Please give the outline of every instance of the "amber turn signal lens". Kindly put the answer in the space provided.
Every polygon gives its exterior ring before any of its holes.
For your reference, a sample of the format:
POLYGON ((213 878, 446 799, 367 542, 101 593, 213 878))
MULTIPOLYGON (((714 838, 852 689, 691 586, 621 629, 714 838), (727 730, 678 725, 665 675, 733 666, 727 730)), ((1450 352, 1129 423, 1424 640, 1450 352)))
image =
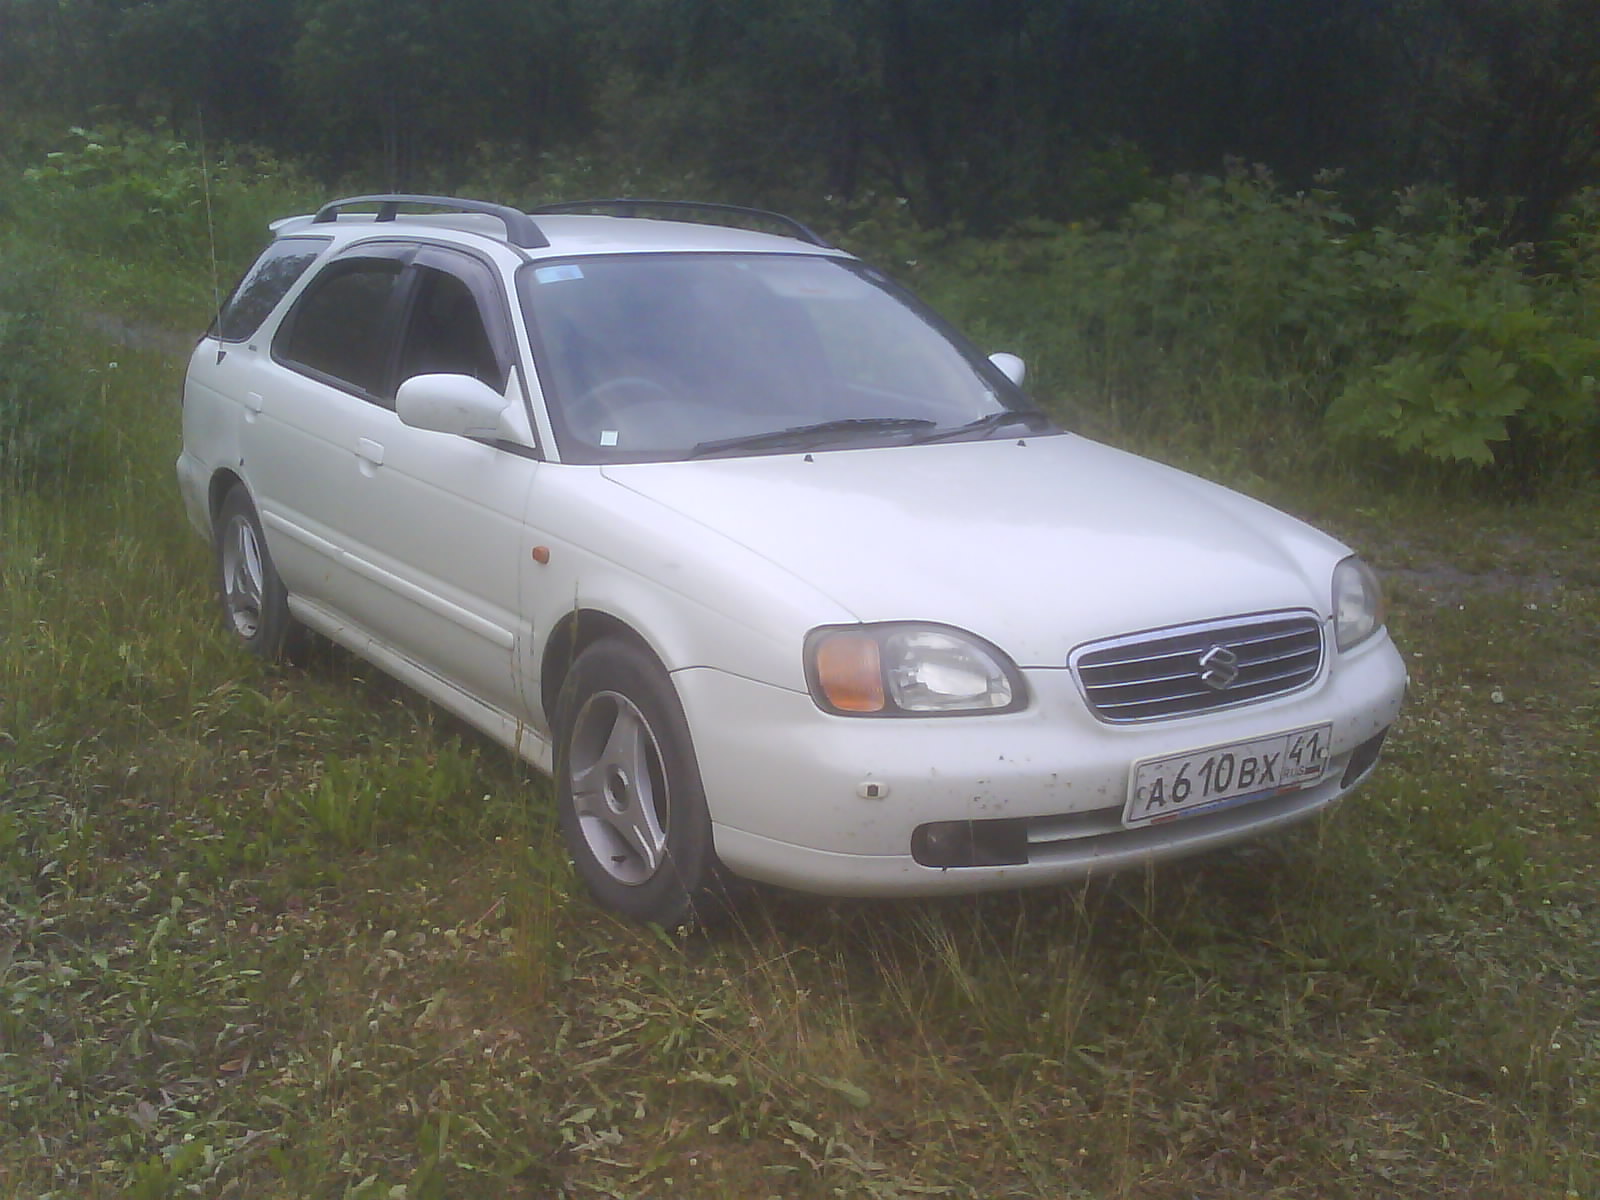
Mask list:
POLYGON ((882 711, 886 707, 877 640, 868 634, 856 632, 835 632, 824 639, 815 647, 815 662, 817 683, 828 703, 841 712, 869 713, 882 711))

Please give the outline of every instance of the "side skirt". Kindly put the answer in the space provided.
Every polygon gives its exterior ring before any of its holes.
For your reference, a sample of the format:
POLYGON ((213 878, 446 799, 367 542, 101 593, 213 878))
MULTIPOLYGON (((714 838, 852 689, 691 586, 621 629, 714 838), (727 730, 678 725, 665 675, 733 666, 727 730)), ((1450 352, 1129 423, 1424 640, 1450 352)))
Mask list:
POLYGON ((486 734, 546 775, 554 773, 554 752, 552 739, 523 720, 477 698, 320 605, 291 595, 289 599, 290 613, 304 625, 358 655, 486 734))

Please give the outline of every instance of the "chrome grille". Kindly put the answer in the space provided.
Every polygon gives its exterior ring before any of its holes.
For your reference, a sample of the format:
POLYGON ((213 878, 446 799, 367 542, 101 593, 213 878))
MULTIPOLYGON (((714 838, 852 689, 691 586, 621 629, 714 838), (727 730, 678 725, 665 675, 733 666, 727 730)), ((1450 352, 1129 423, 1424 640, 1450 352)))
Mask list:
POLYGON ((1267 614, 1161 629, 1089 644, 1075 651, 1069 663, 1094 714, 1102 720, 1117 723, 1181 717, 1250 703, 1306 687, 1319 675, 1324 647, 1320 622, 1309 611, 1267 614))

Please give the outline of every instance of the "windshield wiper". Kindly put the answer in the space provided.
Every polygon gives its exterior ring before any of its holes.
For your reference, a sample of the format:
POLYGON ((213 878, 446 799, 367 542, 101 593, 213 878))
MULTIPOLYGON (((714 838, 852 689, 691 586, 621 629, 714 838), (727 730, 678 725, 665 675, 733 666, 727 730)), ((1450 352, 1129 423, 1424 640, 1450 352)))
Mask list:
POLYGON ((936 425, 934 421, 922 418, 898 417, 867 417, 838 419, 736 437, 701 442, 688 451, 687 458, 705 457, 728 451, 797 448, 809 448, 855 434, 922 430, 936 425))
POLYGON ((1018 423, 1027 423, 1033 430, 1046 429, 1050 426, 1050 417, 1039 409, 1004 409, 981 416, 973 421, 954 427, 934 430, 913 439, 918 444, 940 441, 976 434, 986 435, 1005 426, 1018 423))

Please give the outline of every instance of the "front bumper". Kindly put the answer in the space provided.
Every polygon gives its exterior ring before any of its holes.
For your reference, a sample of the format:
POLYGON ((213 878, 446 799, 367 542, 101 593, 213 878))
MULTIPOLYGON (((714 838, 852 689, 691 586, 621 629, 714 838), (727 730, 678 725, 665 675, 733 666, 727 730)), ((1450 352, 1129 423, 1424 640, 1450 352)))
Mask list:
POLYGON ((852 896, 928 895, 1055 883, 1216 848, 1309 819, 1355 788, 1370 771, 1377 741, 1396 717, 1405 688, 1405 669, 1386 632, 1349 654, 1336 655, 1316 685, 1296 694, 1229 711, 1133 726, 1109 726, 1089 715, 1068 669, 1025 670, 1033 702, 1020 713, 973 717, 870 719, 831 716, 819 711, 808 696, 703 667, 674 674, 694 738, 720 858, 736 874, 805 891, 852 896), (1332 723, 1331 765, 1322 782, 1311 788, 1149 827, 1126 829, 1121 820, 1132 763, 1248 739, 1323 722, 1332 723), (999 866, 929 867, 912 857, 912 834, 931 822, 1017 821, 1026 832, 1026 861, 999 866))

